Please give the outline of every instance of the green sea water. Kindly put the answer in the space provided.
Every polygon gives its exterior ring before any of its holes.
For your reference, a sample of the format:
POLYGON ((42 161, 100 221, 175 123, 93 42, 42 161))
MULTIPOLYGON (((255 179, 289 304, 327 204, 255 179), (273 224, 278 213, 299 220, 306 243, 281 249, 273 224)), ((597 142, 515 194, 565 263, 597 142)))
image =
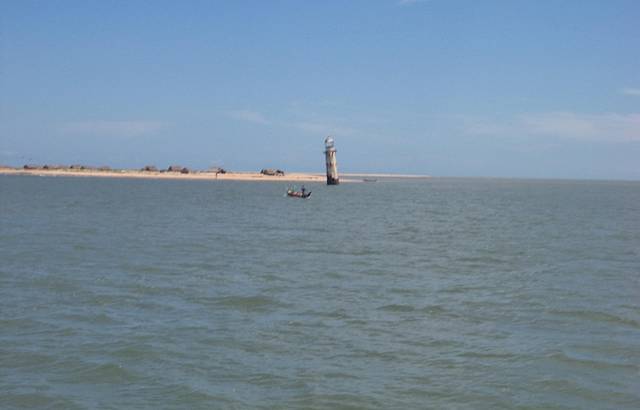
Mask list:
POLYGON ((0 176, 0 409, 299 409, 512 409, 634 409, 640 407, 640 182, 459 179, 379 180, 375 183, 347 183, 332 187, 308 183, 313 195, 308 201, 284 197, 287 183, 0 176))

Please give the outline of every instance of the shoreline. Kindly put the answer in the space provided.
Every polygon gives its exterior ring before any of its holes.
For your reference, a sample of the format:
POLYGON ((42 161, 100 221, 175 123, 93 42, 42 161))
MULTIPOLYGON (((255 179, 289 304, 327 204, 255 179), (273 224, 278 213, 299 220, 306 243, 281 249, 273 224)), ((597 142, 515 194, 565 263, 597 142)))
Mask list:
MULTIPOLYGON (((259 172, 239 171, 228 171, 224 173, 219 173, 203 171, 193 171, 186 173, 163 171, 147 171, 136 169, 112 169, 108 170, 90 169, 71 169, 67 168, 59 169, 29 169, 6 167, 0 167, 0 175, 11 175, 53 177, 117 178, 189 180, 226 181, 251 181, 274 182, 285 182, 326 183, 326 177, 325 173, 293 172, 280 176, 264 175, 259 172)), ((367 179, 384 178, 420 179, 432 178, 428 175, 380 173, 341 173, 340 182, 349 183, 367 182, 367 179)))
MULTIPOLYGON (((83 177, 116 178, 159 179, 191 180, 250 181, 281 182, 325 182, 326 178, 324 174, 307 173, 288 173, 282 176, 272 176, 266 175, 256 172, 229 172, 225 173, 201 172, 192 172, 183 174, 178 172, 164 172, 132 170, 85 170, 65 169, 55 170, 33 169, 0 168, 0 175, 14 175, 31 176, 54 177, 83 177)), ((343 182, 353 182, 347 179, 343 182)))

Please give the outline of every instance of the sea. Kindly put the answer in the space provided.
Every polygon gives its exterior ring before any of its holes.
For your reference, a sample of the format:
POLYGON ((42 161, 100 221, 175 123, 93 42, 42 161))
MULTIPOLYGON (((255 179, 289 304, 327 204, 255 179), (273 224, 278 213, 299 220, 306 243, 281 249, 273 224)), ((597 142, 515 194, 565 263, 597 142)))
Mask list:
POLYGON ((313 195, 308 199, 286 198, 287 183, 18 176, 0 176, 0 409, 640 409, 640 182, 460 178, 380 179, 369 183, 305 184, 313 195))

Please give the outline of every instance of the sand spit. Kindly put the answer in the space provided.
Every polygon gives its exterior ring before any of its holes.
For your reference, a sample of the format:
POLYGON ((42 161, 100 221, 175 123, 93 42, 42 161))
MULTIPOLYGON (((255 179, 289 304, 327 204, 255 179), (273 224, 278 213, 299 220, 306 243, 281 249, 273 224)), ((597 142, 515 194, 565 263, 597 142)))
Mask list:
MULTIPOLYGON (((17 168, 0 165, 0 175, 23 175, 51 177, 89 177, 122 178, 163 179, 198 180, 256 181, 277 182, 313 182, 326 183, 326 174, 310 173, 288 172, 283 175, 269 175, 259 172, 226 171, 222 172, 202 171, 195 171, 179 172, 186 168, 175 166, 176 171, 159 170, 155 167, 147 166, 142 169, 112 169, 108 167, 60 166, 49 166, 45 168, 38 166, 26 166, 22 168, 17 168)), ((427 175, 412 175, 381 173, 341 173, 340 182, 361 182, 377 178, 431 178, 427 175)))
POLYGON ((228 172, 224 173, 204 172, 193 172, 186 173, 132 170, 64 169, 32 169, 0 168, 0 174, 11 175, 27 175, 36 176, 91 177, 122 178, 163 179, 198 180, 218 180, 241 181, 261 181, 284 182, 326 182, 326 178, 324 174, 299 173, 287 173, 283 176, 272 176, 254 172, 228 172))

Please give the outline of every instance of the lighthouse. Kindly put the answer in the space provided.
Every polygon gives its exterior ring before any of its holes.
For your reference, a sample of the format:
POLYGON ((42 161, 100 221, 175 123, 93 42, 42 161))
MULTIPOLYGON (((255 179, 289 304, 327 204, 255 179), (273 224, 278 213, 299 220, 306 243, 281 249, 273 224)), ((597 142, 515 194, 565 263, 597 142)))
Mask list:
POLYGON ((327 185, 338 185, 339 181, 336 158, 336 150, 334 146, 334 139, 329 135, 325 140, 325 151, 326 167, 327 185))

